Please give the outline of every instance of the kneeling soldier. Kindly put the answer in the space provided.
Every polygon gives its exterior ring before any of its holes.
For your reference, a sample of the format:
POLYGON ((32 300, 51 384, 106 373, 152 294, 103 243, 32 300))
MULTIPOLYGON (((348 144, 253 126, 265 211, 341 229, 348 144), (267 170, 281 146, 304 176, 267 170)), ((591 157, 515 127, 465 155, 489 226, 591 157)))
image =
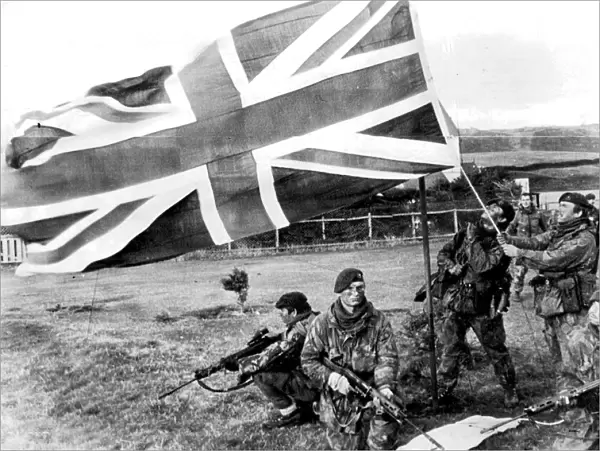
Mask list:
POLYGON ((282 340, 271 345, 261 353, 240 360, 239 364, 240 378, 253 377, 254 382, 264 394, 280 412, 280 417, 266 423, 262 426, 267 429, 301 424, 312 420, 314 415, 311 404, 319 398, 319 391, 311 384, 310 380, 302 371, 300 365, 300 356, 306 337, 309 328, 318 313, 313 311, 304 294, 300 292, 292 292, 282 295, 274 307, 279 310, 280 317, 287 328, 283 335, 282 340))

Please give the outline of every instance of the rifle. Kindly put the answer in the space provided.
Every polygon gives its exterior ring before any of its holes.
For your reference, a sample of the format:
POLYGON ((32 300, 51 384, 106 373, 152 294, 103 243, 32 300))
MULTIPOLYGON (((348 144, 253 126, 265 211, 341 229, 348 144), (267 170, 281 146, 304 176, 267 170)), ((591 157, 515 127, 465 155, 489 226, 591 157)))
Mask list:
POLYGON ((211 388, 200 381, 221 370, 233 367, 237 367, 239 359, 256 354, 261 352, 270 345, 282 339, 282 333, 274 336, 268 336, 269 332, 267 328, 263 328, 256 332, 245 348, 236 352, 221 358, 217 363, 195 371, 195 377, 172 390, 162 394, 157 398, 160 400, 172 394, 195 381, 202 387, 211 391, 220 392, 226 392, 235 389, 242 388, 252 383, 252 380, 231 389, 220 390, 211 388))
POLYGON ((576 398, 584 394, 600 387, 600 379, 590 382, 579 387, 560 392, 559 396, 550 397, 538 403, 525 408, 523 413, 513 418, 501 422, 491 427, 481 430, 482 435, 499 427, 524 417, 528 417, 550 409, 556 406, 560 405, 560 399, 564 397, 572 398, 576 398))
POLYGON ((326 357, 323 357, 323 362, 326 367, 344 376, 349 382, 351 386, 360 396, 373 400, 377 399, 383 410, 390 416, 400 424, 404 421, 415 429, 439 449, 444 450, 443 446, 420 428, 409 420, 407 416, 398 405, 396 401, 388 399, 384 396, 375 388, 365 382, 350 370, 336 364, 326 357))

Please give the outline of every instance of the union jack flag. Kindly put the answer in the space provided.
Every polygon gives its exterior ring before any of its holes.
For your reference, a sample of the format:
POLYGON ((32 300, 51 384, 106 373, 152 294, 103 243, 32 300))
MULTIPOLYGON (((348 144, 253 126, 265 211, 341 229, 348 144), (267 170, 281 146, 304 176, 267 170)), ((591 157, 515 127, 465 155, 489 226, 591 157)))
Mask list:
POLYGON ((2 173, 2 226, 28 241, 27 260, 19 269, 19 273, 76 272, 100 267, 139 264, 168 258, 196 249, 268 231, 353 203, 369 195, 411 179, 459 165, 458 133, 436 95, 415 16, 407 1, 308 2, 240 25, 214 41, 184 67, 158 67, 139 76, 94 87, 82 97, 47 111, 34 111, 24 115, 16 126, 17 132, 5 151, 10 168, 2 173))

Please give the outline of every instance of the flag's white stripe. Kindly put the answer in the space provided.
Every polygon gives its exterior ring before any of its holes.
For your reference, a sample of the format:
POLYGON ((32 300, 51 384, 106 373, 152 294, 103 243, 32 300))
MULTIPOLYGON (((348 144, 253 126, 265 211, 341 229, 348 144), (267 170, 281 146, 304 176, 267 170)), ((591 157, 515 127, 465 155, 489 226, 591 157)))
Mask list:
POLYGON ((364 25, 340 47, 326 60, 324 64, 327 64, 331 61, 341 60, 346 53, 347 53, 370 31, 391 11, 398 2, 396 1, 386 1, 364 25))
POLYGON ((134 238, 146 229, 166 210, 190 193, 189 187, 180 187, 153 197, 133 212, 123 223, 112 229, 105 234, 84 245, 68 257, 61 261, 49 264, 42 264, 24 263, 17 268, 16 275, 24 275, 31 273, 59 273, 78 272, 83 270, 91 263, 110 257, 121 250, 134 238))
POLYGON ((22 133, 28 128, 42 121, 46 125, 57 126, 55 120, 72 110, 76 110, 87 105, 98 104, 104 104, 110 108, 117 111, 127 113, 133 113, 154 114, 167 113, 173 109, 172 104, 160 104, 135 107, 129 107, 122 104, 112 97, 98 96, 89 96, 80 98, 48 111, 34 111, 24 114, 16 125, 18 133, 22 133))
POLYGON ((178 77, 172 75, 165 83, 166 90, 173 103, 169 106, 170 112, 161 116, 134 123, 115 123, 104 120, 94 114, 75 109, 43 124, 57 127, 68 131, 76 135, 59 139, 53 148, 26 162, 22 167, 35 166, 46 162, 52 157, 59 154, 90 148, 102 147, 132 138, 143 136, 160 131, 185 125, 194 122, 196 118, 178 77))
POLYGON ((209 232, 214 243, 218 245, 228 243, 232 241, 226 229, 218 211, 214 194, 206 165, 202 165, 199 169, 197 176, 197 190, 200 203, 200 209, 204 223, 209 232))
POLYGON ((455 158, 444 144, 408 139, 401 139, 360 134, 339 134, 321 135, 314 143, 308 147, 336 152, 382 159, 412 163, 420 163, 446 165, 450 166, 456 163, 455 158))
POLYGON ((236 89, 241 92, 247 89, 248 85, 248 79, 245 71, 242 65, 231 33, 229 32, 217 40, 219 51, 224 64, 236 89))
POLYGON ((257 176, 260 194, 263 205, 271 221, 277 230, 288 226, 289 222, 282 209, 277 197, 271 166, 267 164, 257 162, 257 176))
POLYGON ((426 81, 428 90, 431 94, 434 101, 432 102, 437 119, 444 137, 450 136, 445 117, 439 104, 439 100, 426 55, 419 24, 418 15, 414 8, 409 8, 415 36, 415 42, 418 47, 422 67, 425 80, 426 81))
POLYGON ((360 168, 352 168, 341 166, 337 166, 326 164, 277 159, 272 162, 273 167, 277 167, 296 170, 310 171, 330 174, 347 176, 370 179, 393 180, 398 180, 400 182, 413 178, 421 177, 427 174, 415 173, 400 173, 388 171, 371 170, 360 168))
POLYGON ((253 155, 256 161, 263 162, 267 162, 272 159, 309 147, 319 142, 322 136, 325 139, 330 136, 341 136, 344 134, 353 134, 359 132, 407 113, 425 105, 431 101, 429 93, 425 92, 413 96, 395 103, 389 106, 372 111, 357 117, 346 120, 323 128, 299 137, 294 137, 254 150, 253 155))
POLYGON ((303 33, 283 51, 250 82, 249 89, 261 91, 272 88, 282 81, 292 76, 310 56, 316 52, 320 47, 352 20, 368 5, 369 1, 358 1, 346 2, 342 1, 316 21, 310 28, 303 33))
POLYGON ((24 207, 2 210, 1 225, 6 226, 21 224, 74 214, 91 210, 109 208, 115 205, 153 196, 175 189, 186 188, 191 192, 197 184, 198 177, 203 170, 201 166, 192 169, 159 179, 99 194, 81 197, 55 203, 29 207, 24 207))
POLYGON ((112 204, 114 205, 99 209, 73 224, 49 242, 46 244, 32 243, 28 245, 27 250, 28 254, 42 253, 55 250, 61 247, 74 238, 94 223, 114 210, 119 204, 112 204))
POLYGON ((418 53, 418 47, 413 39, 407 42, 365 53, 345 58, 334 63, 327 64, 295 75, 287 79, 279 80, 268 87, 253 88, 250 84, 247 90, 241 93, 242 105, 245 107, 310 86, 327 79, 346 74, 394 60, 418 53))

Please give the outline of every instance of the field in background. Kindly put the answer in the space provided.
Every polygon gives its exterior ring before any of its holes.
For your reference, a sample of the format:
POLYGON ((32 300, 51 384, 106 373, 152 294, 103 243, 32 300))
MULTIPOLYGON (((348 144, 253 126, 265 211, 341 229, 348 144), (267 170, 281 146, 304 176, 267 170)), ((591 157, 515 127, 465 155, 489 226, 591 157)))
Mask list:
MULTIPOLYGON (((272 305, 284 291, 303 290, 315 310, 323 310, 333 301, 332 285, 337 274, 343 267, 356 266, 365 272, 368 298, 389 315, 396 331, 409 311, 421 308, 411 301, 423 280, 423 253, 420 244, 391 248, 213 261, 167 262, 127 269, 109 269, 87 274, 18 278, 3 268, 1 275, 1 449, 326 449, 323 430, 318 423, 277 431, 262 431, 259 426, 270 414, 269 407, 255 386, 227 394, 207 393, 194 384, 159 402, 156 396, 193 377, 193 369, 215 363, 219 357, 239 349, 258 326, 280 331, 281 326, 272 305), (242 267, 250 274, 249 314, 241 315, 236 310, 234 293, 222 291, 219 280, 235 266, 242 267)), ((537 319, 533 315, 529 299, 527 305, 514 305, 506 320, 508 341, 517 370, 525 406, 550 394, 552 371, 537 319)), ((460 402, 434 416, 413 419, 426 430, 478 414, 506 417, 521 412, 520 408, 509 412, 502 407, 502 392, 494 380, 493 372, 474 337, 469 335, 476 362, 475 370, 464 375, 456 392, 460 402)), ((550 427, 543 430, 527 425, 487 440, 483 449, 528 449, 548 446, 550 427)), ((215 386, 233 385, 236 376, 219 373, 209 380, 215 386)), ((401 429, 404 443, 417 434, 407 424, 401 429)), ((432 243, 431 256, 435 256, 442 243, 432 243)))

